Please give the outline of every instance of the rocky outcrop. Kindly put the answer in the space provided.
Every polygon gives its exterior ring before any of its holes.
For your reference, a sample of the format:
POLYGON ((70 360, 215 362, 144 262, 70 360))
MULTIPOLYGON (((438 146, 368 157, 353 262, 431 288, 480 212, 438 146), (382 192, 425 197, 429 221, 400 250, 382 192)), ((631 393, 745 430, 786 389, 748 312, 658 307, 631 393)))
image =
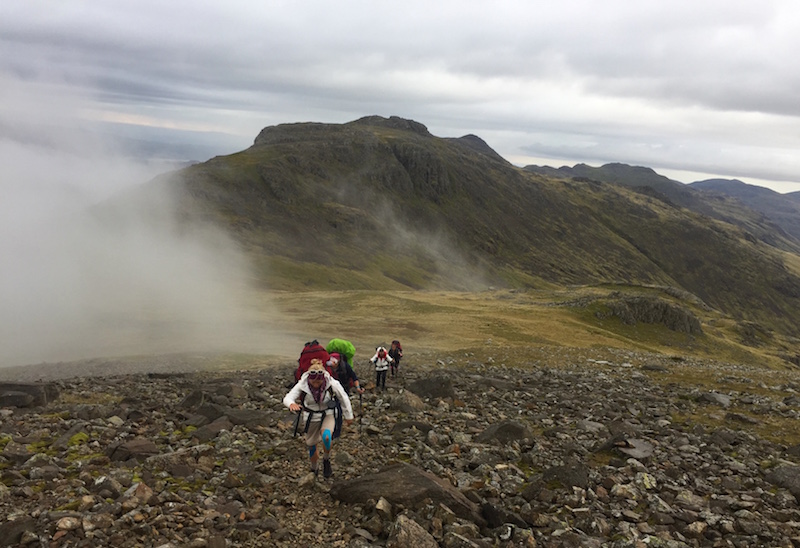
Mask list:
POLYGON ((699 319, 689 310, 655 297, 642 297, 626 297, 608 301, 607 306, 611 315, 617 317, 625 324, 634 325, 638 323, 653 324, 662 324, 671 330, 694 335, 702 334, 702 328, 699 319))

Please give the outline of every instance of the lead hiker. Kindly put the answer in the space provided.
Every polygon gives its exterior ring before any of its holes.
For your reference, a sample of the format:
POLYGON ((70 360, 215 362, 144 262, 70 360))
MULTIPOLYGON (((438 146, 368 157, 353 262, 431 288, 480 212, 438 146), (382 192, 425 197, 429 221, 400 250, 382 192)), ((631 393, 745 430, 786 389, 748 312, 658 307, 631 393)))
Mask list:
POLYGON ((313 358, 307 371, 302 374, 299 380, 283 399, 283 403, 291 412, 302 413, 298 418, 298 426, 302 424, 305 435, 305 442, 309 450, 310 468, 314 475, 318 475, 319 443, 323 445, 323 477, 328 478, 333 474, 330 460, 333 441, 341 433, 342 423, 349 426, 353 420, 353 412, 350 400, 342 385, 326 371, 321 360, 313 358))
POLYGON ((375 355, 369 361, 374 364, 376 373, 376 388, 380 388, 381 390, 385 390, 386 375, 389 368, 389 364, 393 361, 391 357, 383 346, 377 346, 375 355))

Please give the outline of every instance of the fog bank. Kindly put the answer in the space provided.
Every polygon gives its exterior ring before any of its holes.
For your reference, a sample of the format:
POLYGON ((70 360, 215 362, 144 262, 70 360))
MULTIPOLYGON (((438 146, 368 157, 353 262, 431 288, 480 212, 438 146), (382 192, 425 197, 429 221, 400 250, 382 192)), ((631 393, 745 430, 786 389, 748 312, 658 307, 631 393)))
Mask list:
POLYGON ((279 354, 284 351, 283 336, 272 325, 269 303, 250 289, 249 263, 233 242, 220 231, 208 226, 178 224, 173 211, 174 198, 168 185, 150 186, 147 199, 131 199, 162 166, 140 164, 127 159, 106 142, 88 142, 85 133, 65 133, 40 140, 21 139, 4 131, 0 119, 0 161, 4 167, 0 177, 0 263, 0 367, 95 357, 180 352, 230 351, 279 354))

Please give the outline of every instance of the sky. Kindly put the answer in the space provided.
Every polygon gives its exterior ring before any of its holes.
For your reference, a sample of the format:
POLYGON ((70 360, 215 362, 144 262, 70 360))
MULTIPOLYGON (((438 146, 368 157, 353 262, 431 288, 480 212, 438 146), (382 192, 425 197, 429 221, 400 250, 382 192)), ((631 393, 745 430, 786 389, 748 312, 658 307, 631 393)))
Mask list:
POLYGON ((276 353, 288 339, 299 348, 309 334, 282 333, 264 312, 249 305, 250 266, 225 236, 209 230, 183 231, 160 208, 171 196, 155 196, 153 204, 134 204, 112 219, 91 214, 92 207, 116 197, 185 161, 202 161, 248 148, 263 127, 296 122, 344 123, 369 115, 415 119, 439 137, 479 136, 506 159, 519 166, 622 163, 648 167, 683 183, 712 178, 737 179, 781 192, 800 191, 800 4, 794 0, 693 0, 433 1, 113 0, 7 0, 0 7, 0 366, 136 352, 191 351, 210 347, 276 353))
POLYGON ((43 133, 54 137, 49 146, 76 146, 94 136, 104 144, 154 143, 163 157, 200 160, 245 149, 264 126, 298 122, 344 123, 367 115, 398 116, 422 122, 436 137, 456 137, 475 133, 514 165, 567 165, 618 162, 649 167, 682 182, 718 177, 734 178, 781 192, 800 191, 800 100, 800 4, 792 0, 713 0, 495 1, 308 1, 96 0, 13 0, 0 5, 0 140, 40 144, 43 133))

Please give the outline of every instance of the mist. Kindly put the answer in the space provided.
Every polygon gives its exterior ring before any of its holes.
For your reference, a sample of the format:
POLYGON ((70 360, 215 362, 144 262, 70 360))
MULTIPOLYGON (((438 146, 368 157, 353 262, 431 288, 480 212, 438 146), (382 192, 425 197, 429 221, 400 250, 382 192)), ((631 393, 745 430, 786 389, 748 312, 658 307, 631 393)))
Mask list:
POLYGON ((274 325, 272 307, 263 292, 254 292, 248 260, 227 235, 211 226, 177 222, 174 191, 169 184, 150 181, 165 165, 132 160, 107 139, 94 139, 83 131, 51 128, 45 133, 0 131, 0 161, 4 167, 0 179, 0 262, 0 367, 101 357, 187 352, 237 352, 283 354, 285 336, 274 325))

